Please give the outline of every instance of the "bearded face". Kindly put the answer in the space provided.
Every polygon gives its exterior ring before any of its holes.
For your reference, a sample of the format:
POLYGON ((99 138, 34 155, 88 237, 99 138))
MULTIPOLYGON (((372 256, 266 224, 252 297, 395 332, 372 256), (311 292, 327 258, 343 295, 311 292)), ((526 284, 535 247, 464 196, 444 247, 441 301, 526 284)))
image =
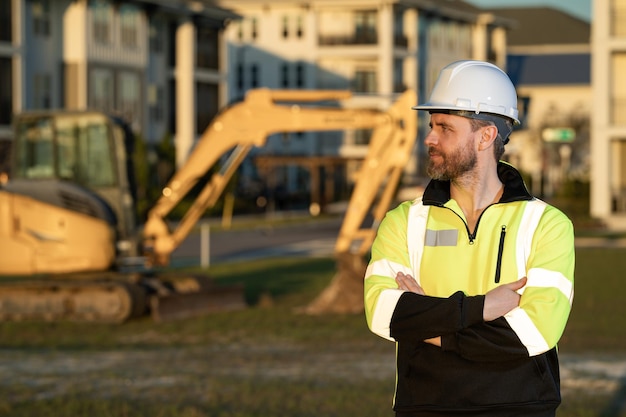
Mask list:
POLYGON ((437 180, 454 180, 471 171, 476 167, 477 161, 477 152, 470 137, 466 140, 462 141, 463 145, 451 150, 447 151, 435 146, 429 147, 429 160, 427 172, 430 177, 437 180))

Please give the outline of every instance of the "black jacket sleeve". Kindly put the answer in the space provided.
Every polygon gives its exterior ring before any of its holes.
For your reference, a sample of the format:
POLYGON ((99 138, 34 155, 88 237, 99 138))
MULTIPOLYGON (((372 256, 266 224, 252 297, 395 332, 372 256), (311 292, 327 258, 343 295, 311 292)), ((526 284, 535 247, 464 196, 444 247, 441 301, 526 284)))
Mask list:
POLYGON ((467 297, 460 290, 447 298, 432 297, 409 292, 404 293, 397 302, 390 324, 390 335, 397 341, 421 342, 426 339, 454 333, 458 331, 483 322, 484 295, 467 297))
POLYGON ((442 335, 442 350, 454 352, 469 360, 478 361, 506 361, 518 358, 527 358, 529 354, 517 335, 511 328, 503 316, 493 321, 475 324, 470 327, 442 335))

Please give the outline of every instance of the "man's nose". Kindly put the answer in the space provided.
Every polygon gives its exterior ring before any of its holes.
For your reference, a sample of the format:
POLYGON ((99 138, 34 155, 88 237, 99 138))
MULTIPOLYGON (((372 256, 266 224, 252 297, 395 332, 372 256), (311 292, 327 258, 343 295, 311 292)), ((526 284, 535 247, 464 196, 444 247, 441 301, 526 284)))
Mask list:
POLYGON ((437 141, 436 134, 431 130, 426 136, 424 140, 424 144, 428 146, 431 146, 437 143, 437 141))

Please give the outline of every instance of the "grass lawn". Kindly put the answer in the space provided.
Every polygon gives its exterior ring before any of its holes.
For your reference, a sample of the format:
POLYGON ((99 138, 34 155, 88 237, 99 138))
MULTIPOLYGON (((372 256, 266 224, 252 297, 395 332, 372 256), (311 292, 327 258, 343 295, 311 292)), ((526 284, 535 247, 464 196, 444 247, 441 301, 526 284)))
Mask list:
MULTIPOLYGON (((295 312, 314 298, 333 276, 335 264, 333 259, 292 259, 268 260, 216 266, 211 270, 213 277, 225 283, 244 283, 251 308, 176 322, 155 323, 146 317, 120 325, 98 325, 79 323, 0 323, 0 416, 87 416, 272 417, 392 416, 391 405, 394 381, 394 346, 368 332, 363 315, 336 315, 306 316, 295 312)), ((626 358, 626 304, 622 301, 625 290, 626 249, 580 249, 577 254, 576 293, 573 312, 560 346, 563 358, 626 358)), ((606 381, 575 374, 583 386, 564 383, 564 402, 558 417, 626 416, 620 397, 624 392, 624 381, 606 381), (599 380, 608 384, 603 390, 599 380)))

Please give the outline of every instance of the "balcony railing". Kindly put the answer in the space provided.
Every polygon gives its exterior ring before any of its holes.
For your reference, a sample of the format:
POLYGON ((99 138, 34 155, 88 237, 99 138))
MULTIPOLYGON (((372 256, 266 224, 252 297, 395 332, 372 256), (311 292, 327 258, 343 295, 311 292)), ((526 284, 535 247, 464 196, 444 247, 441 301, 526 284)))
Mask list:
POLYGON ((372 45, 377 44, 378 40, 377 33, 373 31, 373 33, 362 34, 342 35, 320 35, 319 40, 319 45, 323 46, 334 45, 372 45))

